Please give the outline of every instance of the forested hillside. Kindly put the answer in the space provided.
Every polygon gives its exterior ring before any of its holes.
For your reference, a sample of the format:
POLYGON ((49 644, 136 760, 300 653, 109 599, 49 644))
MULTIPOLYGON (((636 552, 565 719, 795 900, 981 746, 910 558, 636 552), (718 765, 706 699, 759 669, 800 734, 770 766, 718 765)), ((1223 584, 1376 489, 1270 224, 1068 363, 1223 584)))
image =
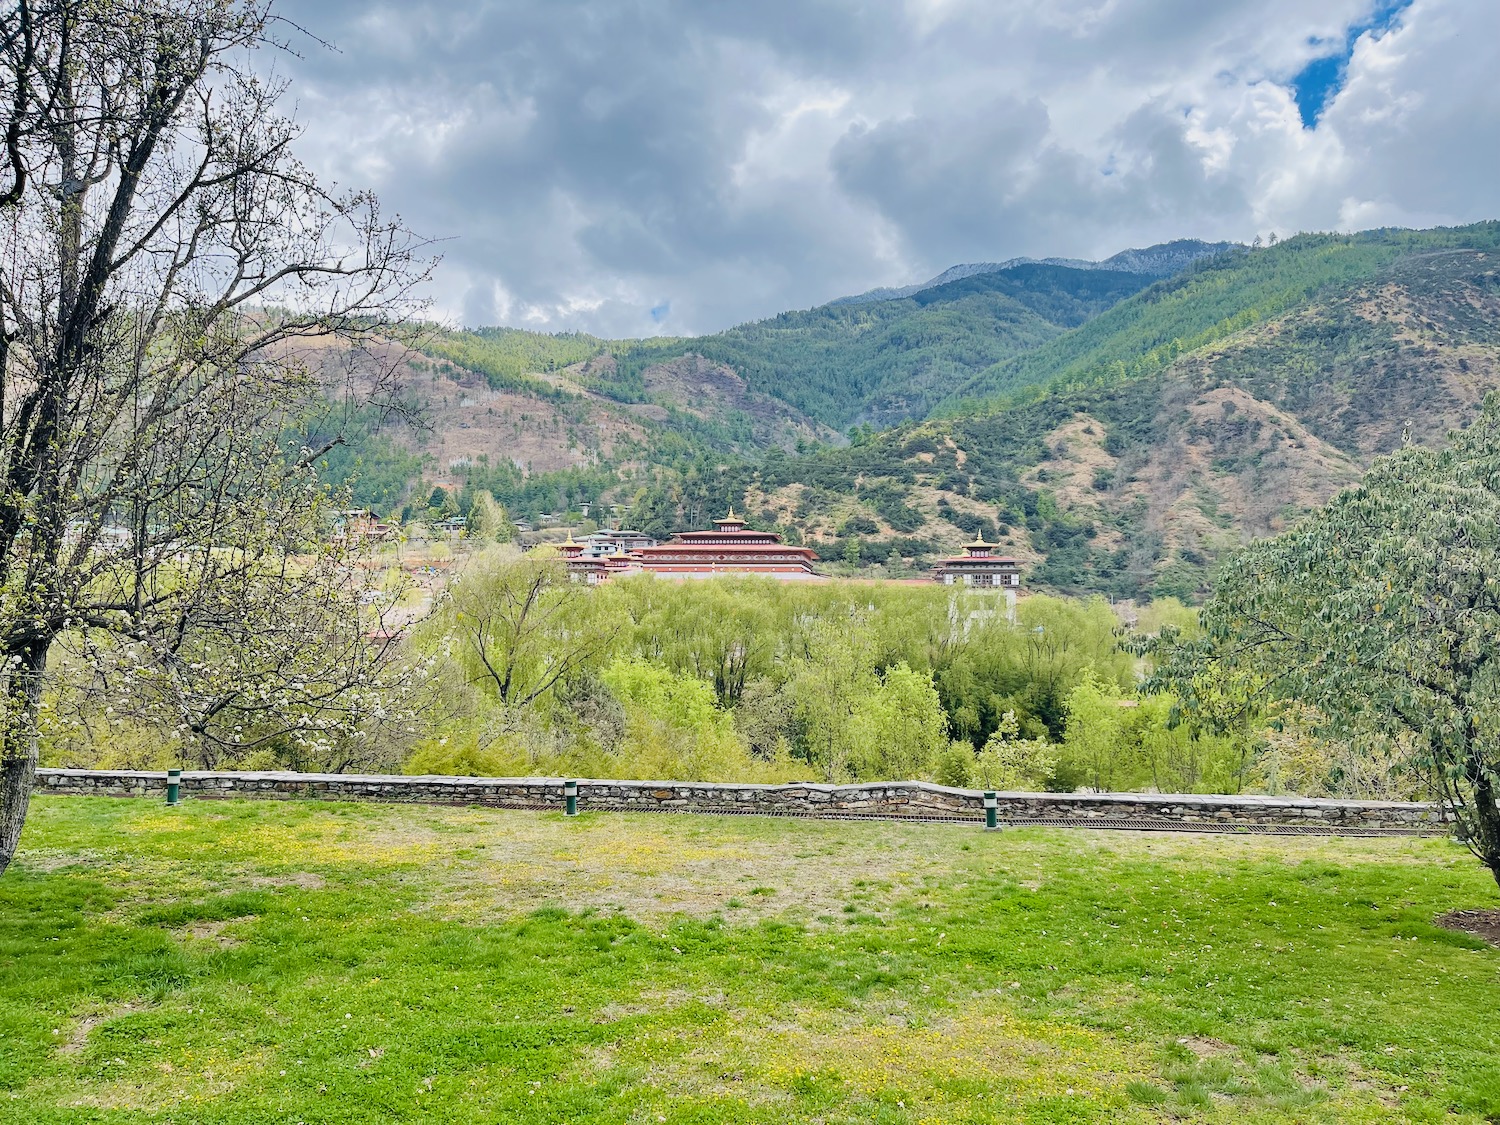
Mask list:
POLYGON ((1302 235, 1263 249, 1233 251, 1195 263, 1183 273, 1162 281, 1080 329, 1014 359, 992 366, 958 389, 940 409, 940 413, 972 412, 1017 389, 1049 383, 1094 380, 1114 381, 1159 370, 1180 355, 1208 346, 1260 321, 1270 319, 1326 293, 1368 281, 1403 258, 1455 249, 1494 250, 1500 237, 1496 223, 1449 230, 1427 231, 1371 231, 1351 236, 1302 235))
POLYGON ((998 272, 1024 265, 1058 266, 1081 270, 1111 270, 1146 275, 1154 279, 1177 274, 1197 260, 1238 248, 1241 244, 1226 242, 1208 243, 1193 239, 1183 239, 1142 249, 1125 250, 1101 261, 1054 257, 1045 259, 1017 258, 997 263, 967 263, 954 266, 926 282, 899 287, 885 287, 833 300, 830 305, 858 304, 908 297, 927 289, 981 274, 998 272))
MULTIPOLYGON (((1165 300, 1156 286, 1067 338, 1091 334, 1092 367, 1061 371, 1046 388, 873 437, 858 447, 799 460, 768 458, 759 470, 760 487, 779 506, 777 512, 812 533, 839 536, 838 553, 853 554, 842 529, 875 527, 860 537, 859 557, 873 562, 926 536, 951 545, 960 533, 993 533, 1019 556, 1036 562, 1031 578, 1045 587, 1129 596, 1200 593, 1218 557, 1247 538, 1274 532, 1357 476, 1361 467, 1402 440, 1440 441, 1448 429, 1469 418, 1486 391, 1500 386, 1500 255, 1494 253, 1495 225, 1422 237, 1305 240, 1303 270, 1336 278, 1265 320, 1270 304, 1234 308, 1225 293, 1234 274, 1218 264, 1163 287, 1173 294, 1192 287, 1218 295, 1216 328, 1195 345, 1178 333, 1206 318, 1198 305, 1165 300), (1120 321, 1117 333, 1100 338, 1106 320, 1120 321), (1144 347, 1165 330, 1166 342, 1144 347)), ((1245 255, 1243 296, 1265 300, 1268 275, 1283 284, 1294 271, 1296 247, 1245 255)))
POLYGON ((1043 265, 1025 265, 939 285, 901 299, 854 305, 835 305, 788 313, 711 336, 624 351, 618 367, 621 389, 630 390, 646 368, 673 352, 695 354, 733 369, 755 390, 780 399, 822 423, 842 429, 856 423, 887 424, 924 417, 932 405, 995 364, 1030 351, 1084 323, 1152 282, 1149 276, 1124 272, 1083 270, 1043 265))
POLYGON ((814 422, 842 430, 858 422, 885 424, 925 417, 931 406, 998 363, 1034 349, 1095 317, 1156 280, 1153 275, 1114 269, 1082 269, 1044 264, 1022 264, 929 287, 906 297, 789 312, 710 336, 610 342, 578 334, 547 336, 510 329, 431 332, 419 347, 432 358, 483 375, 493 389, 527 390, 544 394, 560 382, 547 374, 562 372, 564 381, 618 402, 690 409, 702 400, 674 397, 653 374, 690 356, 723 367, 742 382, 744 392, 777 400, 814 422))
POLYGON ((1402 440, 1439 441, 1500 378, 1500 223, 1458 229, 1299 236, 1273 246, 1225 251, 1160 281, 1140 274, 1033 264, 965 277, 897 299, 793 312, 706 338, 613 343, 580 336, 543 337, 506 330, 436 334, 411 360, 414 390, 436 413, 432 430, 372 434, 365 467, 390 497, 395 478, 490 490, 523 517, 601 500, 630 506, 630 521, 658 535, 700 524, 730 502, 744 505, 754 520, 814 546, 836 567, 914 574, 976 532, 997 538, 1028 564, 1033 586, 1135 597, 1201 594, 1224 551, 1279 528, 1353 478, 1370 458, 1402 440))

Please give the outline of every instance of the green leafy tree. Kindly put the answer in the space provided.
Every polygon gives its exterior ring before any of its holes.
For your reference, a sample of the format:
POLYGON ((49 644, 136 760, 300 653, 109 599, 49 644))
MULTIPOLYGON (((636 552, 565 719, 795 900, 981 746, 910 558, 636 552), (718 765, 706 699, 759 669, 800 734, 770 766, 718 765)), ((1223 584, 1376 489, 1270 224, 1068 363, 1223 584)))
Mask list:
POLYGON ((539 550, 515 560, 483 558, 457 576, 431 626, 446 638, 452 655, 471 683, 480 686, 505 713, 517 713, 533 706, 565 678, 594 667, 611 643, 615 631, 590 614, 588 590, 571 581, 562 559, 539 550))
POLYGON ((949 613, 957 635, 934 654, 938 685, 956 735, 982 745, 999 726, 1005 712, 1014 711, 1025 733, 1060 739, 1065 724, 1068 695, 1090 669, 1118 690, 1133 684, 1132 658, 1120 649, 1117 618, 1103 598, 1080 601, 1036 595, 1020 603, 1015 624, 999 616, 971 620, 961 599, 951 603, 949 613))
POLYGON ((764 764, 751 758, 734 728, 733 716, 719 706, 714 688, 702 679, 636 660, 615 661, 603 671, 602 679, 625 706, 626 736, 622 751, 629 764, 629 775, 669 779, 694 779, 713 776, 754 779, 764 764))
POLYGON ((734 709, 736 726, 754 756, 768 761, 788 756, 798 734, 794 701, 784 687, 766 677, 748 682, 734 709))
POLYGON ((1237 724, 1218 732, 1203 725, 1173 721, 1178 702, 1170 695, 1160 694, 1140 697, 1135 707, 1124 710, 1123 733, 1126 744, 1131 748, 1138 784, 1149 784, 1159 792, 1240 792, 1244 789, 1263 737, 1258 725, 1237 724))
POLYGON ((730 736, 733 732, 732 716, 720 708, 712 688, 702 680, 692 676, 674 674, 670 671, 641 661, 617 661, 605 668, 601 678, 616 696, 628 706, 639 706, 653 718, 708 736, 730 736))
POLYGON ((748 679, 769 672, 779 631, 770 614, 783 594, 770 580, 748 578, 699 583, 649 582, 616 583, 601 592, 620 619, 631 622, 636 650, 644 657, 711 682, 723 706, 736 705, 748 679))
POLYGON ((975 751, 972 743, 965 740, 954 740, 947 748, 940 751, 934 759, 932 773, 933 780, 941 785, 963 788, 969 787, 973 779, 976 761, 975 751))
POLYGON ((1253 545, 1230 564, 1203 615, 1204 638, 1172 648, 1156 679, 1175 688, 1191 708, 1206 667, 1257 680, 1263 697, 1301 701, 1323 716, 1320 733, 1360 745, 1375 736, 1377 746, 1397 741, 1412 745, 1414 764, 1426 770, 1457 820, 1470 848, 1500 882, 1500 807, 1500 583, 1500 401, 1492 394, 1479 418, 1441 451, 1409 446, 1376 462, 1358 487, 1347 490, 1288 533, 1253 545))
POLYGON ((818 622, 809 639, 807 658, 790 684, 796 717, 801 726, 808 760, 831 782, 847 780, 856 749, 854 720, 862 701, 879 690, 880 684, 875 668, 875 640, 871 629, 862 621, 831 619, 818 622))
POLYGON ((1262 733, 1264 745, 1254 764, 1254 779, 1257 786, 1272 794, 1289 792, 1307 796, 1370 800, 1412 800, 1425 788, 1421 776, 1405 766, 1406 739, 1380 745, 1378 740, 1356 746, 1343 739, 1321 737, 1316 731, 1327 725, 1319 714, 1302 704, 1291 703, 1281 707, 1262 733))
POLYGON ((1057 748, 1043 739, 1020 739, 1020 725, 1014 711, 1006 711, 1002 717, 1000 725, 980 752, 973 773, 986 788, 1014 791, 1036 791, 1046 787, 1057 766, 1057 748))
POLYGON ((467 531, 470 537, 485 542, 508 542, 515 538, 516 529, 504 507, 488 491, 480 490, 474 494, 467 517, 467 531))
POLYGON ((1098 791, 1114 791, 1129 784, 1129 768, 1122 710, 1118 693, 1090 670, 1067 697, 1067 720, 1063 763, 1065 774, 1098 791))
POLYGON ((887 669, 880 679, 879 689, 855 701, 850 733, 852 741, 850 759, 855 774, 862 778, 915 778, 926 775, 935 757, 947 747, 946 718, 929 674, 912 670, 904 662, 887 669))

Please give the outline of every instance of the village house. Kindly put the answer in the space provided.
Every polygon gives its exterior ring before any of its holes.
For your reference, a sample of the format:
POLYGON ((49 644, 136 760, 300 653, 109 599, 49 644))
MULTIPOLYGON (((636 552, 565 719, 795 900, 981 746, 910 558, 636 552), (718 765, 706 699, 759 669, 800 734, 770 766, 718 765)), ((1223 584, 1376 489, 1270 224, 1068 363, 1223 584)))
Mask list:
POLYGON ((381 521, 377 513, 369 509, 353 509, 336 512, 333 541, 357 546, 383 542, 397 538, 400 530, 394 523, 381 521))

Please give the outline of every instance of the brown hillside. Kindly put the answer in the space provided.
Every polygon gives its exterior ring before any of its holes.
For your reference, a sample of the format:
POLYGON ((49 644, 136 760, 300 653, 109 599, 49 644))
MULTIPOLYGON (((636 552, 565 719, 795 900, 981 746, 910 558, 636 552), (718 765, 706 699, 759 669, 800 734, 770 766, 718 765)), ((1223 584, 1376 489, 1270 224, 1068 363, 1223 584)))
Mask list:
MULTIPOLYGON (((1452 428, 1468 423, 1486 392, 1500 388, 1500 255, 1458 250, 1407 259, 1372 283, 1338 291, 1177 359, 1162 375, 1109 388, 1067 392, 990 416, 931 423, 900 439, 917 450, 902 456, 892 478, 925 521, 913 534, 950 548, 966 536, 953 519, 989 519, 1016 556, 1040 561, 1033 575, 1072 590, 1140 588, 1182 593, 1205 591, 1216 557, 1251 538, 1275 534, 1358 478, 1374 457, 1398 447, 1404 434, 1421 443, 1439 443, 1452 428), (1036 514, 1007 527, 1004 513, 1015 508, 1016 485, 1032 494, 1036 514), (1073 561, 1065 568, 1041 564, 1070 541, 1073 561), (1083 529, 1086 542, 1050 529, 1083 529)), ((849 519, 848 504, 839 504, 839 519, 849 519)))
POLYGON ((728 367, 694 354, 689 354, 646 368, 644 377, 647 393, 655 400, 672 404, 682 411, 711 422, 731 423, 740 417, 747 421, 753 434, 753 445, 762 448, 777 447, 792 451, 800 441, 840 442, 838 433, 777 399, 751 391, 743 378, 728 367))

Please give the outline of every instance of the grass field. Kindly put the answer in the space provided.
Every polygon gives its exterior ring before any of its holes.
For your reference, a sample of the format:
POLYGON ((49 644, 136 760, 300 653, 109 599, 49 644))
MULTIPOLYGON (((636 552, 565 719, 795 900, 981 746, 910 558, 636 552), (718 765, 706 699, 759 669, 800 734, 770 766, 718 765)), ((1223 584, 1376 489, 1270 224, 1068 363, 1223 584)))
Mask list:
POLYGON ((1496 886, 1466 853, 1446 841, 1215 837, 1025 829, 989 835, 970 827, 597 814, 570 821, 554 814, 281 802, 193 802, 173 811, 141 800, 39 799, 14 867, 0 882, 0 1121, 349 1122, 409 1120, 511 1122, 1483 1122, 1500 1120, 1500 951, 1431 925, 1447 909, 1495 906, 1496 886))

